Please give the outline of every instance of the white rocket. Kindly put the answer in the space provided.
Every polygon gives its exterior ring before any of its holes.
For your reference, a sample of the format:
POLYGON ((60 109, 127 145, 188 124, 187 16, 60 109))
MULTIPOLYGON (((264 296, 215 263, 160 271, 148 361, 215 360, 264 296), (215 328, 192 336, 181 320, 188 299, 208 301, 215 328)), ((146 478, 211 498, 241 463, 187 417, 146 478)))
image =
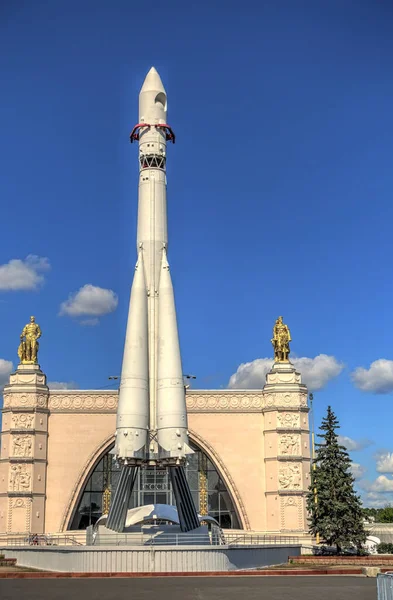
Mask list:
POLYGON ((139 162, 140 166, 137 237, 137 260, 131 292, 118 402, 115 449, 114 453, 121 464, 137 465, 147 461, 153 464, 179 464, 186 455, 192 453, 188 439, 186 404, 173 289, 167 256, 168 244, 166 198, 166 141, 175 141, 174 135, 166 120, 167 110, 167 96, 159 75, 153 66, 146 77, 139 95, 139 122, 131 132, 131 142, 139 141, 139 162))

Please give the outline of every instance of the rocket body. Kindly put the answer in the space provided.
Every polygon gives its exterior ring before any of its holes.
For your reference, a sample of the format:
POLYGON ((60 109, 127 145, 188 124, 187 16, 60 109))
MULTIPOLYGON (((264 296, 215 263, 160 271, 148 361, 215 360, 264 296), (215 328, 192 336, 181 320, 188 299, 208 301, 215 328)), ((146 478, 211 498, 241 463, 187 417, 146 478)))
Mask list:
POLYGON ((117 416, 115 454, 119 462, 126 464, 137 464, 148 461, 152 464, 178 464, 190 452, 187 428, 187 417, 179 341, 173 289, 167 257, 168 244, 166 196, 166 147, 171 135, 166 124, 167 95, 157 72, 153 67, 146 77, 139 96, 139 121, 134 139, 139 141, 139 181, 137 237, 137 261, 131 293, 120 385, 117 416))

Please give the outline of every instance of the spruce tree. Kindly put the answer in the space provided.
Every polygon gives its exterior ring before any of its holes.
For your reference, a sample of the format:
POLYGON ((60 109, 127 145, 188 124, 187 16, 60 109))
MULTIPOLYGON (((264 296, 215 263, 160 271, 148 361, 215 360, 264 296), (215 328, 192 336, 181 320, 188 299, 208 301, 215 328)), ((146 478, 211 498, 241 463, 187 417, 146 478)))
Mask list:
POLYGON ((351 461, 345 447, 339 444, 336 431, 339 427, 338 420, 329 405, 327 415, 323 420, 320 429, 322 433, 317 435, 324 440, 316 445, 316 455, 311 473, 311 483, 307 497, 307 506, 310 517, 310 531, 315 537, 318 533, 321 539, 328 545, 336 545, 338 553, 353 545, 360 549, 366 538, 366 534, 363 523, 363 512, 360 499, 354 490, 354 478, 351 472, 351 461))

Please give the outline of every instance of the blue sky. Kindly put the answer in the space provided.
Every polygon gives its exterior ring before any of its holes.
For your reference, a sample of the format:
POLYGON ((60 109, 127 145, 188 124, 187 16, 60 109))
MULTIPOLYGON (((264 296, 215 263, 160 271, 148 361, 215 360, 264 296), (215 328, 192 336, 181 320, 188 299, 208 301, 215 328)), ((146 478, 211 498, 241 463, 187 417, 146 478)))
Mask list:
MULTIPOLYGON (((341 432, 361 449, 350 454, 366 470, 359 482, 367 504, 380 504, 392 498, 393 448, 390 430, 393 391, 391 233, 393 213, 392 8, 391 3, 360 0, 280 0, 235 2, 230 0, 190 5, 176 0, 147 7, 141 2, 89 0, 14 2, 3 0, 0 9, 1 138, 0 142, 2 217, 0 253, 0 359, 16 363, 19 332, 33 313, 43 330, 39 362, 50 380, 91 388, 109 386, 108 376, 119 374, 130 286, 135 260, 136 207, 138 172, 136 149, 129 144, 129 132, 137 121, 138 91, 151 64, 158 69, 168 93, 168 119, 178 137, 168 153, 168 182, 169 254, 176 295, 184 372, 196 374, 195 388, 227 387, 232 374, 242 386, 263 382, 266 360, 272 353, 270 342, 273 321, 281 313, 291 329, 293 355, 311 360, 298 363, 315 390, 315 422, 319 423, 330 402, 341 421, 341 432), (83 288, 83 295, 71 298, 71 312, 90 311, 84 315, 59 315, 61 304, 83 288)), ((9 364, 2 362, 3 381, 9 364)))

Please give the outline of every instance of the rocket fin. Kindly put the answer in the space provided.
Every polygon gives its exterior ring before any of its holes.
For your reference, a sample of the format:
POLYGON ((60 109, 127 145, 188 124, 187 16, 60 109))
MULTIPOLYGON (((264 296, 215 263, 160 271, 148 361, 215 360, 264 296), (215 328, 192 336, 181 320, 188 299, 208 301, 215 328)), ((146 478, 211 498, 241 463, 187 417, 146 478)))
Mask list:
POLYGON ((144 274, 142 250, 140 250, 134 276, 131 293, 122 368, 117 415, 115 454, 121 461, 130 458, 145 458, 149 425, 149 395, 148 338, 147 297, 144 274))
POLYGON ((157 392, 157 436, 160 458, 169 457, 183 458, 188 454, 194 453, 189 446, 187 427, 187 413, 178 333, 173 288, 165 249, 164 247, 162 258, 158 298, 158 311, 157 392))

